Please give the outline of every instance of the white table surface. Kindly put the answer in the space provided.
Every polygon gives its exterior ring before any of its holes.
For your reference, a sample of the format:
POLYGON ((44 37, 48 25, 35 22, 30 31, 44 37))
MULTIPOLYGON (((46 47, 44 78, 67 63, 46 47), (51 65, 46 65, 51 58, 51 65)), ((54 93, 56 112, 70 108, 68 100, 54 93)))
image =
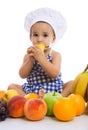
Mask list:
POLYGON ((83 115, 76 117, 71 121, 67 122, 62 122, 57 120, 56 118, 52 117, 46 117, 43 119, 39 121, 30 121, 24 118, 19 118, 21 119, 15 118, 8 118, 4 121, 0 122, 0 130, 88 130, 88 116, 87 114, 83 114, 83 115))

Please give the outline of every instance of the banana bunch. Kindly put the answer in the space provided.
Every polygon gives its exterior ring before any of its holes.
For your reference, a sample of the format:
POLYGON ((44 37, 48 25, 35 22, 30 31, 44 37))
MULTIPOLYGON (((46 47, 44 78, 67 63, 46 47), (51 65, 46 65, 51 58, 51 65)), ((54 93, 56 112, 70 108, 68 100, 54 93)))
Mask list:
POLYGON ((88 64, 87 66, 83 72, 79 73, 76 77, 73 82, 72 89, 72 93, 79 94, 83 97, 85 98, 86 101, 88 98, 87 92, 88 94, 87 90, 88 92, 88 73, 87 68, 88 70, 88 64))

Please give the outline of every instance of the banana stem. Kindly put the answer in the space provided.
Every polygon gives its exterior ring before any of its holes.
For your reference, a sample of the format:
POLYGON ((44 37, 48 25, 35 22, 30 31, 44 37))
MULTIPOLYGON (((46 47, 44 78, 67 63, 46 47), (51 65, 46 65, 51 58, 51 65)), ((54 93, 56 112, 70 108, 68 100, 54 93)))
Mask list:
POLYGON ((88 68, 88 63, 86 67, 84 70, 84 72, 86 72, 88 68))

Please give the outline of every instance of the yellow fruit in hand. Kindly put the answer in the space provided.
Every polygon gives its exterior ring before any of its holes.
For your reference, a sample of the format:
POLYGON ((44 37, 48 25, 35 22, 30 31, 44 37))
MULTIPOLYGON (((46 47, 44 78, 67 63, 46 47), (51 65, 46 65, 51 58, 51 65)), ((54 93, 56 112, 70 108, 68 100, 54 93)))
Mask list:
POLYGON ((13 89, 9 89, 11 90, 7 90, 3 97, 3 100, 7 102, 8 100, 14 96, 19 95, 17 91, 13 89))
POLYGON ((45 45, 41 43, 35 45, 38 46, 43 52, 45 48, 45 45))

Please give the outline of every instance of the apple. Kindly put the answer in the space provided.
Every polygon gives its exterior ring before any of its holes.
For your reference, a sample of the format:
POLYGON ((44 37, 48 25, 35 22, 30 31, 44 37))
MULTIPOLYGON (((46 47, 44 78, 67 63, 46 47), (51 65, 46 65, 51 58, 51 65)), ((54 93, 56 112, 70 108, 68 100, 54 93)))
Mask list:
POLYGON ((17 91, 13 89, 10 89, 6 91, 3 97, 3 100, 7 102, 8 102, 8 100, 14 96, 19 95, 17 91))
POLYGON ((54 116, 53 109, 53 105, 54 107, 55 102, 62 98, 62 95, 60 93, 56 92, 49 92, 45 94, 43 98, 47 105, 47 110, 48 108, 46 115, 49 116, 54 116))
POLYGON ((41 43, 35 45, 38 46, 43 52, 45 48, 45 44, 41 43))

